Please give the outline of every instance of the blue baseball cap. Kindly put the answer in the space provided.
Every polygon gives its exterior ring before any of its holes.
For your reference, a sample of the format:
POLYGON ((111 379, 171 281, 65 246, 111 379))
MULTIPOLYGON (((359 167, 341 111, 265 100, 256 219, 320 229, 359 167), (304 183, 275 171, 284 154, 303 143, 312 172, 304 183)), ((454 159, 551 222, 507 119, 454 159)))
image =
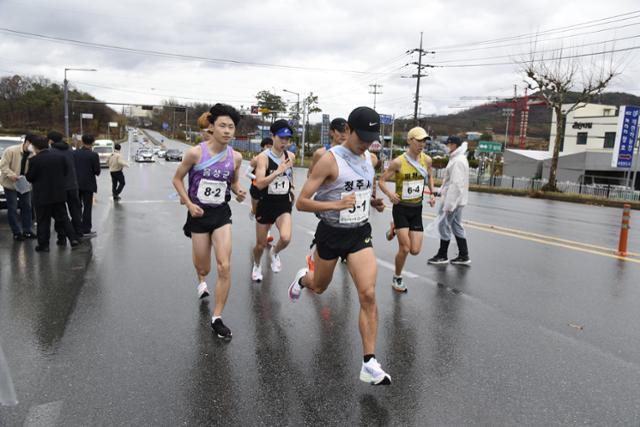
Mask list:
POLYGON ((276 136, 281 137, 291 137, 292 135, 292 131, 288 128, 282 128, 278 130, 277 130, 275 134, 276 136))
POLYGON ((293 131, 288 121, 283 119, 279 119, 272 124, 270 128, 271 133, 275 136, 282 137, 290 137, 293 135, 293 131))

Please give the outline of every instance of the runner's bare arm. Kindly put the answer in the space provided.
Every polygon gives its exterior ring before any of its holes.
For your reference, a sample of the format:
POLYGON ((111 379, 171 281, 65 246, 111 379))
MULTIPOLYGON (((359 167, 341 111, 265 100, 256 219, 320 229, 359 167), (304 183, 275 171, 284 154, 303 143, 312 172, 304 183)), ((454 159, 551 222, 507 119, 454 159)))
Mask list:
POLYGON ((322 155, 326 153, 326 149, 321 147, 322 148, 319 148, 313 153, 311 163, 308 170, 307 177, 310 177, 312 171, 315 165, 322 156, 322 155))
POLYGON ((239 175, 242 162, 242 154, 233 150, 234 158, 234 177, 231 184, 231 190, 236 196, 236 200, 241 203, 246 197, 246 192, 243 187, 240 186, 239 181, 239 175))
POLYGON ((192 167, 197 164, 201 156, 201 150, 199 146, 189 149, 178 167, 174 176, 172 182, 180 198, 181 204, 185 204, 193 216, 201 216, 203 213, 202 209, 190 201, 187 191, 184 185, 184 178, 192 167))
POLYGON ((397 159, 392 160, 389 166, 383 173, 380 177, 379 182, 379 186, 382 191, 389 199, 393 204, 397 204, 400 201, 397 194, 391 192, 388 188, 387 184, 387 180, 391 179, 400 169, 400 158, 395 158, 397 159))
POLYGON ((317 201, 313 199, 313 196, 324 182, 335 180, 338 174, 338 169, 337 164, 333 155, 327 155, 321 157, 311 174, 303 186, 296 203, 296 207, 299 211, 312 212, 318 212, 332 210, 340 210, 353 207, 355 203, 355 195, 352 194, 346 198, 336 201, 317 201))

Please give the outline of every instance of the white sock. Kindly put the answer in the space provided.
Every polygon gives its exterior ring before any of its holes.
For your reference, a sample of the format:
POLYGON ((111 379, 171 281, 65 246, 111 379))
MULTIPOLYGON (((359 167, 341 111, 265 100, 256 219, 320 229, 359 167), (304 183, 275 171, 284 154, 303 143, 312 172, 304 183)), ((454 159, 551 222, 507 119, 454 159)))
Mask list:
POLYGON ((202 285, 203 283, 206 287, 206 284, 207 286, 206 281, 204 281, 200 282, 200 284, 198 286, 202 285))
POLYGON ((212 316, 212 323, 216 321, 217 319, 221 319, 221 316, 212 316))

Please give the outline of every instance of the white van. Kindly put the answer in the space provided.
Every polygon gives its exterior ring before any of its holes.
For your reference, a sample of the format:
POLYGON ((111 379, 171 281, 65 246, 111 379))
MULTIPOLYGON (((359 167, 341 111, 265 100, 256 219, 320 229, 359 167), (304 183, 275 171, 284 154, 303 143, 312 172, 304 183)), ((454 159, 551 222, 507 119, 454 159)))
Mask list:
POLYGON ((94 141, 93 147, 93 151, 97 153, 99 157, 101 167, 108 167, 108 160, 110 156, 114 153, 114 145, 115 145, 113 141, 108 139, 100 139, 94 141))

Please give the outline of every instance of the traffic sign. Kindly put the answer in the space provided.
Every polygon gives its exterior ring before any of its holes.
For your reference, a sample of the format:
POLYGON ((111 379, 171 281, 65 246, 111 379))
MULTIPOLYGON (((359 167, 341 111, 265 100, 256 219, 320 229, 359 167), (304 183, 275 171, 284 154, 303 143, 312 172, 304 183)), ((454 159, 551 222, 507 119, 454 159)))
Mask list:
POLYGON ((109 127, 114 128, 118 127, 118 123, 116 122, 109 122, 108 125, 109 127))
POLYGON ((483 153, 498 153, 502 152, 502 143, 490 141, 479 141, 477 151, 483 153))
POLYGON ((93 114, 91 113, 82 113, 81 118, 84 119, 93 119, 93 114))
POLYGON ((162 125, 162 129, 164 130, 168 130, 169 128, 169 123, 165 122, 163 122, 162 125))
POLYGON ((380 118, 380 123, 384 125, 392 125, 394 120, 393 116, 392 115, 384 114, 379 114, 380 118))

